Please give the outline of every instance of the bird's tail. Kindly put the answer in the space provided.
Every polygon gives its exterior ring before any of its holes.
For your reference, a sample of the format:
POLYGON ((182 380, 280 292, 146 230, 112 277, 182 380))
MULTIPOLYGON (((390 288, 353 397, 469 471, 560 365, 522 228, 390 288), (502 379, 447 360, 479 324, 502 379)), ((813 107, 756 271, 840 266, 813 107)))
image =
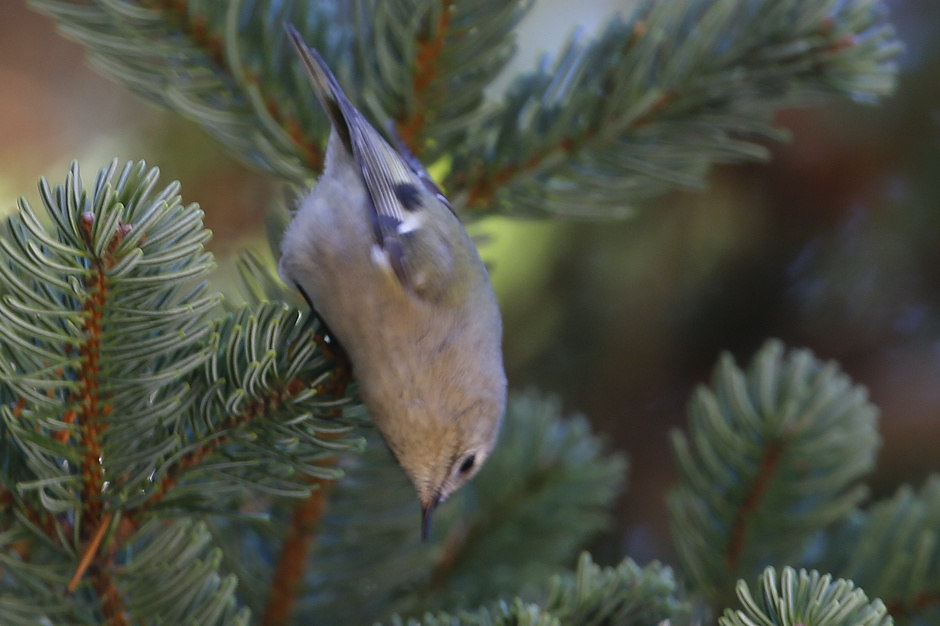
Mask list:
POLYGON ((324 109, 329 116, 334 127, 347 147, 351 152, 350 126, 356 122, 356 110, 343 91, 338 81, 318 52, 308 46, 299 31, 291 24, 285 22, 284 27, 288 37, 296 50, 304 66, 316 95, 324 109))

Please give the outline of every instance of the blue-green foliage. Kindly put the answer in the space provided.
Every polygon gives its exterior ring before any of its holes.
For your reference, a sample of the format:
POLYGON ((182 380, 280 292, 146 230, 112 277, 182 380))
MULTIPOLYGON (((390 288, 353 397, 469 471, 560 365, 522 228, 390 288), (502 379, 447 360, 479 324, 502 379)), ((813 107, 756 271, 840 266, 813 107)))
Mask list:
POLYGON ((701 187, 710 163, 766 159, 768 151, 754 140, 786 137, 772 122, 773 111, 835 95, 873 102, 893 90, 899 44, 886 20, 883 0, 692 0, 680 2, 639 1, 628 19, 613 18, 593 39, 570 38, 554 62, 517 77, 500 103, 488 101, 483 94, 514 50, 514 25, 525 15, 530 0, 355 0, 350 2, 285 0, 190 0, 162 10, 123 0, 29 0, 33 5, 56 18, 65 34, 86 46, 91 62, 124 85, 204 126, 238 157, 294 183, 306 182, 321 166, 328 123, 283 38, 283 22, 293 21, 309 43, 323 53, 352 99, 379 129, 392 122, 428 164, 441 159, 452 164, 443 183, 455 207, 473 216, 498 211, 514 215, 624 216, 634 203, 676 187, 701 187))
MULTIPOLYGON (((608 525, 610 505, 624 480, 625 464, 621 456, 608 454, 583 417, 562 418, 559 403, 530 392, 511 397, 499 445, 478 476, 437 512, 429 543, 419 540, 420 509, 409 482, 380 441, 373 437, 365 453, 344 462, 346 477, 333 487, 306 575, 305 591, 298 600, 297 624, 333 624, 368 623, 395 612, 411 615, 429 610, 458 608, 511 597, 543 584, 570 560, 588 537, 608 525)), ((258 611, 267 600, 263 592, 270 582, 271 560, 288 522, 289 513, 278 506, 273 526, 253 520, 224 523, 224 527, 242 538, 229 544, 226 561, 247 583, 243 588, 246 602, 258 611)))
POLYGON ((681 478, 669 501, 673 534, 684 573, 697 590, 716 600, 725 600, 735 579, 755 575, 767 564, 791 563, 802 556, 813 536, 851 513, 868 492, 857 480, 871 470, 880 441, 876 429, 877 409, 868 402, 865 388, 857 386, 832 363, 824 363, 805 350, 786 353, 779 341, 767 343, 743 372, 728 354, 723 356, 715 371, 711 388, 701 387, 689 406, 690 437, 674 432, 673 441, 681 478))
POLYGON ((468 612, 427 614, 421 619, 414 618, 406 620, 396 616, 390 623, 394 626, 488 626, 521 625, 558 626, 656 626, 668 621, 675 624, 685 624, 691 614, 690 606, 677 599, 677 586, 670 570, 656 563, 641 568, 628 558, 615 568, 602 568, 594 564, 588 555, 582 554, 576 572, 556 576, 547 592, 532 594, 540 599, 535 602, 525 602, 517 598, 512 602, 499 602, 475 612, 468 612))
MULTIPOLYGON (((362 408, 354 394, 335 399, 329 392, 337 369, 315 346, 316 319, 287 301, 277 279, 247 263, 248 304, 222 306, 204 281, 212 265, 199 208, 182 204, 175 183, 158 192, 156 170, 111 164, 86 191, 75 165, 63 187, 40 186, 47 222, 23 202, 0 238, 0 624, 116 624, 102 606, 135 624, 244 625, 269 602, 271 572, 294 504, 317 481, 347 476, 333 487, 296 605, 295 623, 509 624, 647 626, 690 616, 669 570, 656 564, 600 569, 584 556, 575 574, 558 574, 590 535, 603 527, 626 468, 621 458, 607 453, 582 418, 561 418, 558 403, 524 393, 511 401, 500 446, 476 480, 439 511, 431 543, 418 543, 418 511, 411 489, 383 447, 374 441, 361 453, 362 408), (87 554, 94 561, 71 596, 61 593, 87 554), (106 554, 90 549, 92 537, 103 538, 106 554), (338 467, 324 461, 343 452, 338 467)), ((525 0, 230 0, 29 0, 88 50, 90 62, 137 93, 198 122, 238 157, 294 185, 305 185, 321 166, 328 126, 283 38, 282 24, 290 20, 327 59, 354 101, 379 128, 390 120, 420 156, 440 163, 446 191, 459 211, 527 215, 625 216, 634 202, 676 187, 699 187, 711 162, 764 159, 768 152, 754 140, 785 138, 771 123, 774 110, 834 95, 870 102, 892 91, 899 48, 880 0, 643 0, 626 19, 614 19, 591 40, 570 39, 554 62, 517 78, 499 103, 483 96, 513 49, 513 28, 530 4, 525 0)), ((690 437, 674 436, 682 481, 669 500, 677 551, 690 587, 720 608, 737 578, 813 555, 885 594, 917 620, 918 598, 936 591, 934 488, 859 512, 865 489, 855 483, 873 463, 875 410, 836 368, 772 342, 745 373, 725 358, 711 390, 701 390, 690 407, 690 437), (863 552, 851 555, 843 549, 853 537, 864 538, 863 552)), ((883 608, 844 582, 785 568, 780 581, 766 570, 756 599, 739 583, 743 611, 725 613, 722 626, 889 626, 883 608)))
POLYGON ((728 608, 719 619, 720 626, 892 626, 893 622, 881 600, 870 600, 862 589, 856 588, 853 582, 841 579, 835 580, 829 575, 822 575, 815 571, 797 570, 786 566, 778 577, 774 568, 767 568, 758 579, 758 589, 753 594, 744 580, 737 583, 737 595, 744 608, 733 611, 728 608))
POLYGON ((937 541, 940 530, 940 476, 933 474, 918 492, 906 485, 900 488, 894 497, 876 503, 864 511, 858 512, 826 537, 825 548, 816 560, 818 565, 846 579, 850 579, 872 596, 881 599, 887 606, 895 621, 906 626, 925 626, 940 623, 940 604, 936 600, 940 595, 940 546, 937 541))
POLYGON ((153 520, 203 511, 230 513, 252 488, 265 493, 303 495, 309 490, 305 476, 336 477, 340 472, 322 467, 322 457, 361 447, 341 409, 357 410, 355 401, 321 395, 319 383, 331 376, 331 368, 312 340, 315 327, 307 315, 285 305, 263 304, 227 315, 204 280, 214 263, 202 246, 209 237, 199 207, 182 205, 177 182, 159 190, 157 170, 131 163, 120 169, 116 161, 100 172, 92 189, 86 191, 76 164, 62 186, 39 185, 47 220, 22 200, 0 236, 0 272, 4 286, 0 299, 0 408, 3 455, 0 489, 4 501, 0 585, 0 623, 42 622, 45 618, 84 624, 98 624, 102 589, 85 580, 71 597, 62 593, 94 535, 123 535, 114 554, 130 615, 152 616, 175 624, 176 616, 207 624, 245 623, 234 602, 235 580, 219 578, 219 550, 209 548, 210 535, 188 521, 166 523, 153 520))

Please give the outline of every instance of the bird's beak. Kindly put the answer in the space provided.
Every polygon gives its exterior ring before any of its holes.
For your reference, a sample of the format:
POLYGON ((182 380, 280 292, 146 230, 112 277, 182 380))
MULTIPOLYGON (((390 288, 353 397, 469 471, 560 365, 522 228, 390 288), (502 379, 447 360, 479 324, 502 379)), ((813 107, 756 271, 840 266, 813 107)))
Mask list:
POLYGON ((422 508, 422 513, 421 536, 422 541, 426 541, 429 535, 432 518, 433 513, 440 501, 440 496, 436 493, 427 503, 423 503, 422 508))

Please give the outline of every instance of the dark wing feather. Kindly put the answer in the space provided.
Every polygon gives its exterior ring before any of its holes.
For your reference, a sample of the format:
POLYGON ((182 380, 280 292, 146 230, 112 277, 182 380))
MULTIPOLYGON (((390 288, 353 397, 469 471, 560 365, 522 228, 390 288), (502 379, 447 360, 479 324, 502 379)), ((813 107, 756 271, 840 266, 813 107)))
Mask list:
POLYGON ((396 128, 393 123, 389 122, 386 126, 386 130, 394 145, 398 152, 424 186, 427 191, 436 196, 438 200, 453 212, 451 204, 442 191, 420 161, 410 150, 407 145, 398 133, 396 128))
POLYGON ((303 63, 318 98, 329 116, 340 137, 358 164, 370 197, 377 241, 386 252, 398 279, 406 286, 410 285, 406 248, 400 228, 407 214, 418 208, 420 196, 411 192, 419 185, 427 188, 429 181, 437 195, 444 197, 419 162, 419 171, 386 142, 349 100, 336 79, 317 51, 309 48, 297 30, 291 24, 285 24, 285 29, 303 63), (427 180, 422 179, 421 172, 427 180))

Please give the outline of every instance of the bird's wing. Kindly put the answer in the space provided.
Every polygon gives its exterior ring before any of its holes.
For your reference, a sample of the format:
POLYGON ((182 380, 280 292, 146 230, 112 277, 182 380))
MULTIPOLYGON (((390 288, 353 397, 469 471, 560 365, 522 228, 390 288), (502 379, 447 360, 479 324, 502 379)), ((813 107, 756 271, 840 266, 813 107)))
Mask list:
POLYGON ((433 195, 456 216, 451 204, 441 189, 424 167, 420 161, 410 150, 407 145, 398 133, 395 125, 390 122, 386 126, 386 133, 390 137, 395 148, 404 160, 421 182, 427 191, 433 195))
POLYGON ((453 262, 452 252, 443 233, 425 232, 424 222, 437 207, 430 206, 436 194, 444 199, 442 205, 450 208, 449 203, 417 160, 411 157, 418 167, 389 145, 347 98, 336 78, 318 53, 308 47, 300 34, 293 26, 286 24, 285 28, 303 63, 317 96, 338 134, 360 168, 371 202, 371 209, 377 242, 385 253, 395 274, 402 285, 422 295, 440 292, 446 288, 453 262))

